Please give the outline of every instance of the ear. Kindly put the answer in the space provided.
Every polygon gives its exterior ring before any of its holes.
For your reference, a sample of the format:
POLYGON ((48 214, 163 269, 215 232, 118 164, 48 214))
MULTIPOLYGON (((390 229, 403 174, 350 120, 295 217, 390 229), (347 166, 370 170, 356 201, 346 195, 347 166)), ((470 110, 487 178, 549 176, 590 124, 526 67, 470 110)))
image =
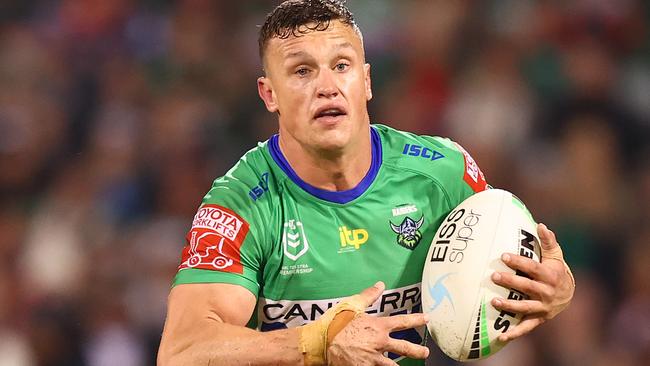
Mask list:
POLYGON ((364 64, 364 76, 365 82, 366 98, 368 102, 372 99, 372 95, 371 80, 370 71, 371 67, 369 63, 364 64))
POLYGON ((266 107, 269 112, 274 113, 278 111, 279 109, 275 96, 273 89, 272 83, 268 77, 262 76, 257 79, 258 93, 260 97, 264 102, 266 107))

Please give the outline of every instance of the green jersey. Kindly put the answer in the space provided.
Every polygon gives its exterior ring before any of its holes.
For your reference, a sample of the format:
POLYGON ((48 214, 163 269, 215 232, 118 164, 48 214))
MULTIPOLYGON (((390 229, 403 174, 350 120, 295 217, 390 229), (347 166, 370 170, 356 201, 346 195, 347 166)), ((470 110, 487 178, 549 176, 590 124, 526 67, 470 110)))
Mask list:
MULTIPOLYGON (((378 301, 367 309, 366 313, 385 316, 421 312, 420 285, 423 267, 430 243, 442 219, 464 199, 487 186, 483 175, 472 158, 458 145, 447 139, 410 134, 381 125, 372 125, 370 129, 372 144, 372 161, 370 169, 357 187, 346 191, 326 191, 310 185, 297 176, 279 149, 277 135, 248 152, 225 176, 216 179, 194 218, 174 284, 219 282, 243 286, 257 297, 257 307, 248 326, 264 331, 299 326, 314 320, 342 298, 356 294, 380 280, 386 284, 386 289, 378 301)), ((424 329, 412 329, 393 333, 391 337, 424 343, 424 329)), ((388 354, 402 365, 424 363, 388 354)))

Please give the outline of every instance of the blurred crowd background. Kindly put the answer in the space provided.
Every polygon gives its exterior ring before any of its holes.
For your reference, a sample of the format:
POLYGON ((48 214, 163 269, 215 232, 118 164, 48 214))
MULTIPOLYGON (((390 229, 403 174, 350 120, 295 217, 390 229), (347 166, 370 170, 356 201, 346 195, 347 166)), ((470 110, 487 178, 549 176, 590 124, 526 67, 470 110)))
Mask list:
MULTIPOLYGON (((223 174, 243 153, 275 132, 278 124, 257 97, 256 78, 262 73, 257 53, 257 29, 277 1, 265 0, 146 0, 6 0, 0 2, 0 366, 126 366, 153 365, 165 315, 166 298, 194 212, 213 179, 223 174)), ((367 57, 372 66, 374 97, 369 106, 372 121, 419 133, 449 136, 471 152, 493 186, 508 189, 520 196, 538 219, 556 231, 578 283, 573 303, 563 314, 479 365, 648 365, 650 354, 650 2, 641 0, 405 0, 349 0, 364 34, 367 57)), ((436 350, 431 364, 454 365, 436 350)))

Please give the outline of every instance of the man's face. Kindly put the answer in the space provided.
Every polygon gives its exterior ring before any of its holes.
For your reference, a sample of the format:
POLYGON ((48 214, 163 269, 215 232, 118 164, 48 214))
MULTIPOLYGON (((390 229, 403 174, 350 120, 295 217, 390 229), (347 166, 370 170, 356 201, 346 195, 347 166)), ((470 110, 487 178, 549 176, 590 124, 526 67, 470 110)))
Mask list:
POLYGON ((269 112, 279 112, 280 133, 283 139, 295 140, 304 149, 321 151, 340 152, 368 135, 368 126, 367 101, 371 99, 370 78, 370 66, 364 63, 364 55, 362 41, 353 28, 338 21, 332 21, 326 31, 312 31, 298 37, 291 36, 285 39, 274 38, 269 40, 265 54, 265 66, 267 75, 258 79, 258 90, 269 112))

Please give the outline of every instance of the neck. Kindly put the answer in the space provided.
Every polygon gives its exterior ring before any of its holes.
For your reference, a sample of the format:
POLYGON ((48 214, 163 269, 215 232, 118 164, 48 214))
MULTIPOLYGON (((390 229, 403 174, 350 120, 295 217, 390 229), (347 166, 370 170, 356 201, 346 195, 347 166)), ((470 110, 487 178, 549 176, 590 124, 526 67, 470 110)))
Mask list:
POLYGON ((308 184, 321 189, 331 191, 343 191, 355 188, 363 179, 370 169, 372 161, 372 152, 370 130, 366 138, 362 139, 342 150, 335 151, 314 149, 300 144, 294 139, 283 138, 283 133, 279 134, 279 145, 283 154, 297 175, 308 184))

